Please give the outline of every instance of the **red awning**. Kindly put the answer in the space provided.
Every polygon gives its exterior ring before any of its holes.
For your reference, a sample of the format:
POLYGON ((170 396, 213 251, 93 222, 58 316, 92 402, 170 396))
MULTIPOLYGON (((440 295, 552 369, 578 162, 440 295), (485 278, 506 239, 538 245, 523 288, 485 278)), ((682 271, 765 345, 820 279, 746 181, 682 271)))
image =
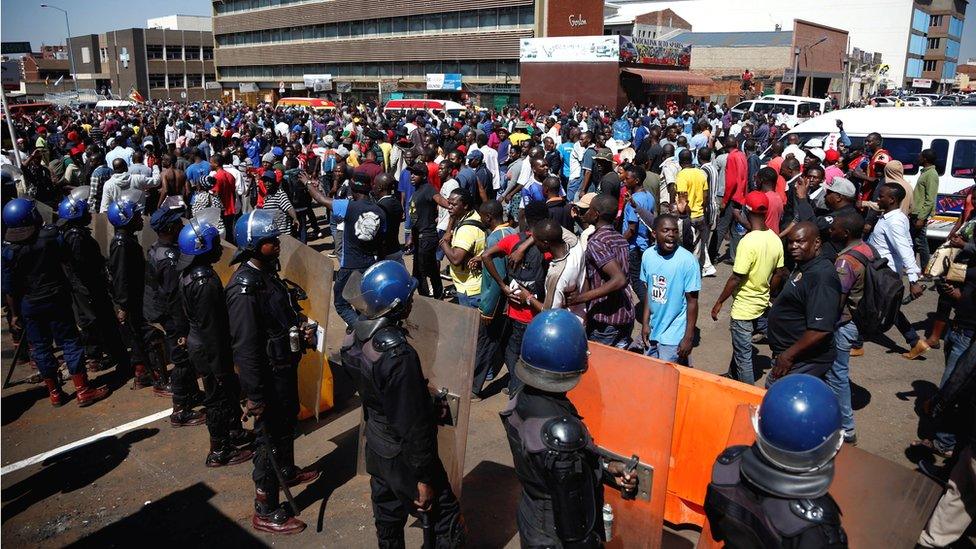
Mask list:
POLYGON ((638 76, 647 84, 696 85, 706 85, 712 83, 712 79, 708 77, 692 73, 688 71, 674 70, 646 69, 625 68, 621 71, 638 76))

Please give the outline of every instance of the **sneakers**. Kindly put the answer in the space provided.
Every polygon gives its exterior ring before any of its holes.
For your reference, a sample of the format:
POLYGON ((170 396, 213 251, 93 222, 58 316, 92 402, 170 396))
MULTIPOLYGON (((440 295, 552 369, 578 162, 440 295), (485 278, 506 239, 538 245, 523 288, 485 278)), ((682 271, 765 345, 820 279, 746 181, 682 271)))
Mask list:
POLYGON ((205 465, 210 468, 229 466, 243 463, 249 461, 253 456, 253 451, 246 449, 240 449, 227 442, 219 442, 211 440, 211 448, 206 458, 205 465))
POLYGON ((712 277, 716 276, 717 272, 717 268, 716 270, 714 266, 710 266, 706 269, 702 269, 702 277, 712 277))
POLYGON ((843 438, 844 443, 849 444, 853 446, 857 446, 858 438, 856 432, 851 431, 849 432, 845 432, 843 438))
POLYGON ((903 357, 909 360, 912 360, 926 353, 930 348, 928 344, 923 339, 919 339, 909 352, 901 354, 903 357))

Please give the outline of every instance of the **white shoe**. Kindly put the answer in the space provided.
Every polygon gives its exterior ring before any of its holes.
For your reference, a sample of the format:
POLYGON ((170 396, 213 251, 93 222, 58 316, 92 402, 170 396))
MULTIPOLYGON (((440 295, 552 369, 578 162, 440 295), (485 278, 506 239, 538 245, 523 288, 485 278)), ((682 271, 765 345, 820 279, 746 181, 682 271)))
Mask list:
POLYGON ((716 275, 717 271, 714 266, 710 266, 709 268, 705 269, 703 269, 702 273, 702 277, 712 277, 716 275))

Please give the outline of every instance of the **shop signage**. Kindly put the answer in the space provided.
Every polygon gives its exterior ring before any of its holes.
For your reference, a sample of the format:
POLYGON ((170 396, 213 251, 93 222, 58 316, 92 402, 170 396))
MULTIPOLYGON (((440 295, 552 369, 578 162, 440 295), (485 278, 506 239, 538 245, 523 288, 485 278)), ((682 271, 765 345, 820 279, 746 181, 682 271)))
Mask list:
POLYGON ((520 61, 524 63, 531 62, 618 62, 620 54, 620 44, 617 36, 587 36, 585 37, 564 37, 524 38, 520 40, 520 61))
POLYGON ((653 40, 628 36, 619 36, 619 62, 662 66, 685 67, 690 67, 691 46, 675 42, 663 40, 653 40))
POLYGON ((239 83, 239 91, 242 93, 254 93, 258 92, 258 84, 251 82, 252 83, 247 83, 241 82, 243 83, 239 83))
POLYGON ((336 82, 335 84, 336 88, 336 92, 341 93, 347 93, 351 92, 352 88, 352 82, 336 82))
POLYGON ((219 89, 221 88, 221 84, 217 81, 208 81, 203 85, 207 89, 219 89))
POLYGON ((795 72, 793 68, 784 68, 784 73, 782 81, 784 83, 788 83, 792 84, 795 80, 795 72))
POLYGON ((468 84, 468 90, 473 93, 484 94, 488 93, 493 94, 507 94, 516 95, 520 93, 520 89, 519 85, 493 84, 478 85, 468 84))
POLYGON ((581 14, 572 14, 568 16, 568 21, 571 28, 581 27, 587 25, 587 21, 584 16, 580 13, 581 14))
POLYGON ((320 91, 331 90, 332 86, 331 80, 333 76, 330 74, 303 74, 303 81, 305 88, 310 88, 314 91, 320 91))
POLYGON ((291 83, 290 86, 291 90, 295 91, 299 91, 306 90, 307 88, 305 84, 303 83, 291 83))
POLYGON ((912 87, 917 88, 931 88, 932 84, 932 80, 930 79, 916 78, 912 80, 912 87))
POLYGON ((426 73, 426 86, 427 90, 437 91, 441 90, 450 91, 460 91, 462 88, 462 75, 458 73, 426 73))

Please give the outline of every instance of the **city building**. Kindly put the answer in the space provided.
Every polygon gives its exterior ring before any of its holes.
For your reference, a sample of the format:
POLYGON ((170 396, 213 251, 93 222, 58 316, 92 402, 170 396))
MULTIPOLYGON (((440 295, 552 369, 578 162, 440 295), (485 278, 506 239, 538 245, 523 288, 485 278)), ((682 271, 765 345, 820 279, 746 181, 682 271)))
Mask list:
POLYGON ((38 53, 41 59, 55 59, 68 60, 67 49, 64 44, 56 45, 42 45, 38 53))
MULTIPOLYGON (((844 27, 849 33, 851 47, 863 51, 880 53, 888 69, 884 75, 885 88, 911 88, 927 79, 932 81, 930 89, 948 85, 954 79, 958 55, 958 46, 964 25, 967 0, 876 0, 869 2, 851 2, 847 0, 821 0, 817 2, 783 2, 779 0, 754 0, 732 3, 722 0, 612 0, 607 9, 615 15, 606 19, 618 26, 644 13, 669 9, 691 24, 695 32, 750 32, 764 30, 791 30, 792 21, 796 19, 822 25, 844 27)), ((918 92, 926 88, 918 86, 918 92)))
POLYGON ((218 80, 232 98, 271 100, 282 95, 331 94, 344 93, 374 99, 435 97, 462 100, 471 99, 483 105, 500 105, 518 102, 521 85, 519 42, 522 38, 603 34, 603 0, 488 0, 478 3, 401 0, 367 3, 351 0, 219 0, 213 2, 213 23, 218 80))
POLYGON ((83 35, 69 38, 69 46, 75 62, 79 87, 94 89, 100 93, 126 98, 134 89, 146 100, 195 101, 220 98, 222 93, 216 79, 214 64, 213 33, 208 29, 210 18, 178 15, 149 21, 157 24, 155 28, 134 28, 115 30, 99 34, 83 35))
POLYGON ((604 10, 604 34, 608 35, 613 34, 628 36, 632 36, 636 38, 656 40, 668 40, 681 33, 692 30, 692 25, 670 9, 666 9, 632 16, 619 15, 620 6, 607 1, 604 10))

